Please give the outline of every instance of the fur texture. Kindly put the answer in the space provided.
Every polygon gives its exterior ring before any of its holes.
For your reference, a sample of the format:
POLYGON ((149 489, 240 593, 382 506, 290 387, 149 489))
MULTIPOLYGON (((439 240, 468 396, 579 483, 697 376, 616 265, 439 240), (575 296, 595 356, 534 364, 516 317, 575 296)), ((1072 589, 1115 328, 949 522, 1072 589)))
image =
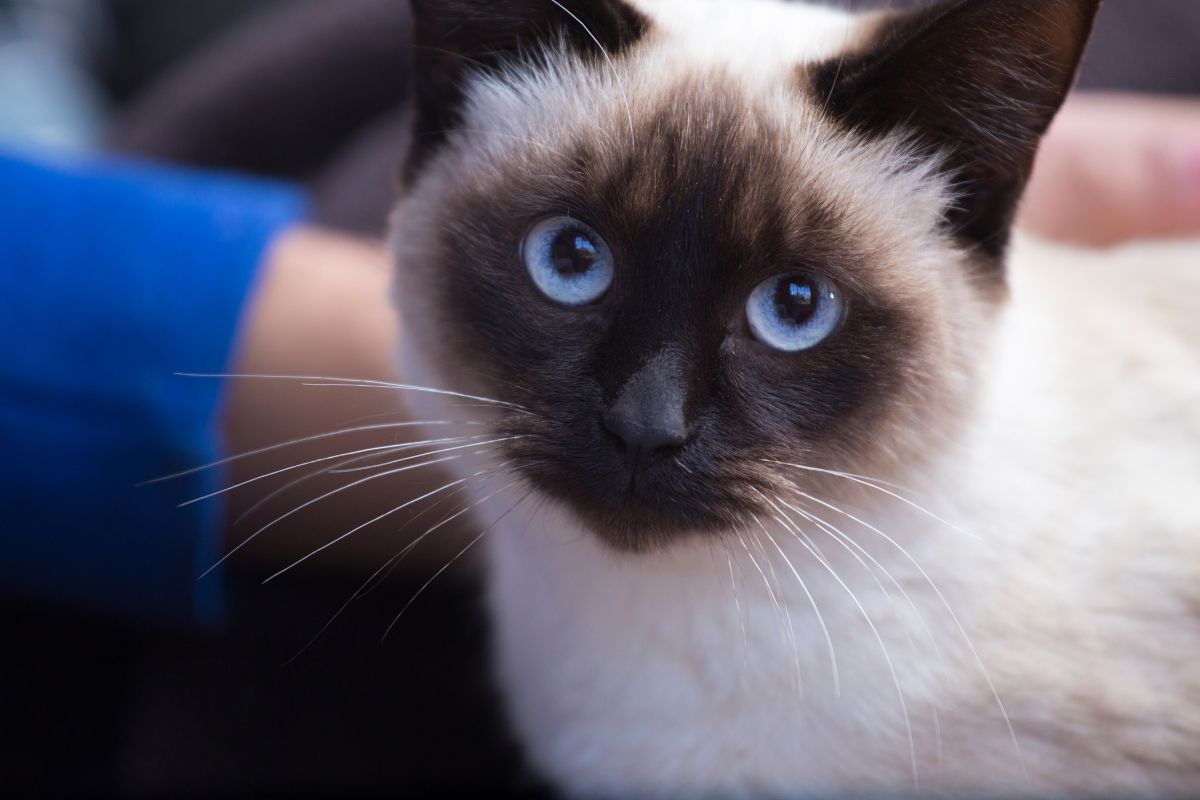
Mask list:
MULTIPOLYGON (((928 793, 1186 792, 1200 787, 1200 674, 1189 661, 1200 648, 1200 515, 1188 500, 1200 480, 1199 246, 1144 247, 1101 256, 1021 240, 1010 255, 1008 227, 1037 144, 1073 75, 1097 2, 949 2, 933 15, 852 17, 823 7, 766 1, 613 3, 552 3, 506 40, 487 39, 493 61, 465 73, 430 119, 459 120, 410 165, 394 229, 409 379, 504 401, 489 413, 503 453, 462 467, 464 478, 489 468, 476 513, 487 555, 499 677, 518 730, 540 770, 571 794, 621 796, 809 796, 851 791, 928 793), (592 307, 564 310, 539 297, 519 261, 522 236, 538 220, 561 213, 587 220, 612 246, 619 271, 609 295, 592 307), (792 270, 823 274, 848 295, 847 322, 827 343, 797 356, 770 352, 747 336, 740 312, 756 284, 792 270), (674 455, 632 475, 595 421, 636 372, 661 362, 680 375, 693 437, 674 455), (953 42, 982 29, 978 50, 946 52, 953 42), (941 88, 920 93, 936 66, 941 88)), ((431 394, 422 413, 449 414, 431 394)))

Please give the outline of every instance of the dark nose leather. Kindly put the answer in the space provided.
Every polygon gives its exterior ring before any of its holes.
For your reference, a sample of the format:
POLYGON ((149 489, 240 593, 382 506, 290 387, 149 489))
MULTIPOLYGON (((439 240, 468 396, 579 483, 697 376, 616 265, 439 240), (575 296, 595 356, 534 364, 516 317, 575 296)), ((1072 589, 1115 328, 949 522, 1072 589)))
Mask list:
POLYGON ((684 446, 689 436, 689 427, 685 413, 687 391, 678 356, 663 352, 646 364, 631 377, 603 418, 604 427, 623 444, 628 458, 635 463, 657 454, 684 446))

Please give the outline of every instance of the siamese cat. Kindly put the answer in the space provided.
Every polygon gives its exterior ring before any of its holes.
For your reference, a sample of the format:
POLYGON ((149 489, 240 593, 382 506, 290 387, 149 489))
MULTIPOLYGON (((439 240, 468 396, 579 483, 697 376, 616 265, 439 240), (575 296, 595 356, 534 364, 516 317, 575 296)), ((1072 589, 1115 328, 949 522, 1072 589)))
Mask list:
MULTIPOLYGON (((1099 794, 1160 796, 1200 790, 1200 244, 1147 245, 1103 254, 1056 248, 1012 234, 1014 216, 1040 141, 1072 85, 1101 0, 946 0, 917 11, 854 15, 817 4, 767 0, 415 0, 420 48, 415 139, 393 221, 406 380, 481 398, 496 446, 453 463, 476 490, 472 517, 486 565, 497 677, 514 725, 538 770, 569 796, 656 797, 1099 794)), ((460 399, 426 394, 419 418, 437 419, 460 399)))

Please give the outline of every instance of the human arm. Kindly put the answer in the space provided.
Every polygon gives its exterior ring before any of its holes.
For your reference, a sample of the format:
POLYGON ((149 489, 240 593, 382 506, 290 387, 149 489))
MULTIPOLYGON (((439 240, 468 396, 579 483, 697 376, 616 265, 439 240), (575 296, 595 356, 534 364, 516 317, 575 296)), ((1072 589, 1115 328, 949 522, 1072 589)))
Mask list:
POLYGON ((172 172, 124 163, 75 159, 33 160, 0 154, 0 413, 0 590, 11 596, 85 609, 94 613, 165 624, 214 622, 220 615, 220 581, 196 582, 196 574, 218 554, 219 507, 203 504, 176 509, 178 503, 218 488, 220 475, 205 471, 151 487, 139 483, 214 460, 221 454, 214 422, 223 399, 221 382, 180 380, 176 372, 224 372, 263 253, 279 231, 292 226, 303 214, 303 200, 290 189, 221 177, 172 172))
MULTIPOLYGON (((242 546, 237 561, 270 575, 363 522, 414 496, 426 480, 425 471, 397 475, 312 504, 248 541, 261 527, 298 506, 366 475, 341 476, 322 471, 336 469, 336 455, 414 438, 417 431, 380 426, 413 421, 405 410, 403 393, 384 390, 312 386, 290 377, 231 379, 223 427, 231 454, 249 453, 296 440, 311 439, 230 463, 227 478, 229 486, 252 482, 228 495, 226 549, 242 546), (238 521, 278 489, 303 478, 301 482, 238 521), (360 427, 368 430, 342 434, 337 432, 360 427), (279 471, 277 477, 255 479, 279 471)), ((281 235, 264 264, 259 287, 246 318, 242 343, 231 366, 234 373, 251 376, 314 376, 384 382, 397 382, 398 320, 391 299, 391 261, 382 243, 343 236, 326 230, 302 226, 281 235)), ((392 535, 406 517, 398 515, 326 550, 306 566, 371 572, 405 543, 392 535)), ((413 553, 416 561, 429 550, 413 553)))
POLYGON ((1200 100, 1158 98, 1149 96, 1078 93, 1071 98, 1046 139, 1022 209, 1021 226, 1046 237, 1086 245, 1105 246, 1131 239, 1173 237, 1200 233, 1200 100))

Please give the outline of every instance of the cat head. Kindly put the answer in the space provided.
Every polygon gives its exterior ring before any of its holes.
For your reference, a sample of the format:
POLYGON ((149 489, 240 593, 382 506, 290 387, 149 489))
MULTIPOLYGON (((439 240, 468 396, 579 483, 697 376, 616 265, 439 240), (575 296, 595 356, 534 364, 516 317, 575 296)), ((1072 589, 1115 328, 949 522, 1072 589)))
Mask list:
POLYGON ((415 0, 419 54, 416 143, 403 169, 405 189, 394 223, 401 307, 413 348, 436 384, 508 403, 492 420, 509 467, 536 491, 563 504, 618 549, 646 549, 685 535, 715 535, 771 512, 772 498, 836 481, 833 473, 902 474, 934 459, 968 413, 989 330, 1005 298, 1004 261, 1014 214, 1041 139, 1072 84, 1101 0, 952 0, 915 12, 850 16, 824 7, 759 0, 738 2, 587 0, 415 0))

